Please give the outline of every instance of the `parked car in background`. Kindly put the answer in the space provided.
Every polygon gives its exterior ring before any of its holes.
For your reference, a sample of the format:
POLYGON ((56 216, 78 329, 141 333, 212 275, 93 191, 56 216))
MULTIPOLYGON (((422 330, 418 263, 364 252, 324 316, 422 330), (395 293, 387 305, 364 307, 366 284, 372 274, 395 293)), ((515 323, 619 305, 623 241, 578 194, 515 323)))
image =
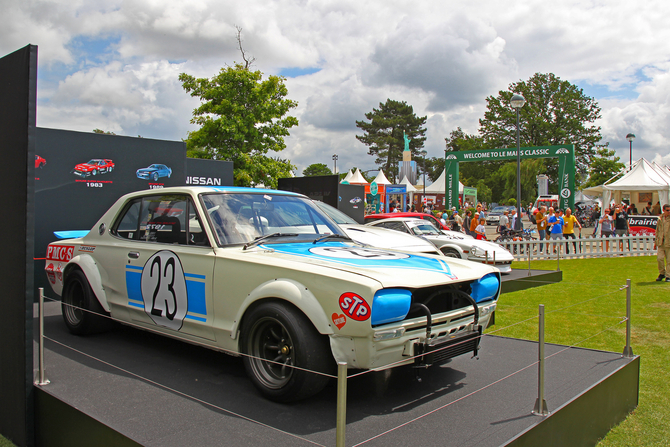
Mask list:
POLYGON ((141 179, 157 181, 162 177, 171 177, 172 169, 163 164, 152 164, 145 168, 138 169, 136 172, 136 176, 141 179))
POLYGON ((425 220, 429 222, 437 229, 447 231, 452 231, 449 227, 441 223, 434 215, 425 213, 413 212, 400 212, 396 213, 389 213, 369 214, 364 217, 366 224, 376 221, 390 218, 405 217, 412 218, 421 219, 425 220))
POLYGON ((78 164, 74 167, 73 173, 81 177, 95 176, 98 174, 108 173, 112 171, 115 166, 112 160, 106 159, 92 159, 87 162, 78 164))
POLYGON ((374 247, 399 250, 418 253, 433 254, 442 255, 442 252, 437 249, 435 245, 423 238, 383 228, 359 224, 352 218, 341 211, 321 201, 315 201, 318 207, 334 220, 343 231, 353 240, 362 244, 374 247))
POLYGON ((383 368, 388 365, 413 365, 421 369, 469 352, 478 353, 482 330, 488 325, 500 294, 500 272, 492 267, 444 257, 362 246, 352 240, 307 197, 291 192, 249 188, 186 186, 136 192, 121 196, 84 237, 53 242, 48 246, 44 270, 55 293, 61 296, 64 322, 71 333, 83 335, 103 330, 111 320, 242 357, 245 368, 256 388, 269 399, 285 402, 306 398, 322 390, 335 370, 337 362, 346 362, 351 369, 383 368))
POLYGON ((510 216, 511 216, 512 211, 517 209, 513 206, 498 206, 494 208, 490 212, 486 214, 486 225, 498 225, 501 217, 507 210, 510 216))
POLYGON ((424 221, 412 218, 390 218, 369 223, 373 226, 377 226, 423 237, 430 241, 447 256, 485 264, 493 265, 503 273, 510 273, 513 256, 509 251, 497 244, 490 242, 466 237, 455 232, 440 232, 431 225, 424 221))

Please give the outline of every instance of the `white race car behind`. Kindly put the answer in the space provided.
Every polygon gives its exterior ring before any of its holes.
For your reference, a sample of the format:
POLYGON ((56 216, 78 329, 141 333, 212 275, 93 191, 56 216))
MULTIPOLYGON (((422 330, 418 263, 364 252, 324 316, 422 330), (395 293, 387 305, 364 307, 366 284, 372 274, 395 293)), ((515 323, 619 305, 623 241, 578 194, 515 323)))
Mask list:
POLYGON ((418 218, 386 218, 366 225, 376 226, 424 237, 431 242, 448 257, 458 258, 485 264, 493 265, 503 273, 510 273, 513 256, 508 250, 495 243, 476 239, 452 231, 448 232, 440 231, 433 226, 418 218))

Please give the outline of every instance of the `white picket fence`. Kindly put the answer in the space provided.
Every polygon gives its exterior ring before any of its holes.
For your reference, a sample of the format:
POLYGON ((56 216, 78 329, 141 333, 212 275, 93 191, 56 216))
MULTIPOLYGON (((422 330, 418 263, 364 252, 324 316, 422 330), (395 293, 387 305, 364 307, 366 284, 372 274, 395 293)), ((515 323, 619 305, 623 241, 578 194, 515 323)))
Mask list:
POLYGON ((656 255, 654 245, 655 236, 643 235, 645 236, 582 237, 574 239, 543 240, 499 242, 500 245, 508 249, 517 261, 528 260, 528 256, 533 260, 554 259, 558 257, 562 259, 625 256, 641 256, 656 255))

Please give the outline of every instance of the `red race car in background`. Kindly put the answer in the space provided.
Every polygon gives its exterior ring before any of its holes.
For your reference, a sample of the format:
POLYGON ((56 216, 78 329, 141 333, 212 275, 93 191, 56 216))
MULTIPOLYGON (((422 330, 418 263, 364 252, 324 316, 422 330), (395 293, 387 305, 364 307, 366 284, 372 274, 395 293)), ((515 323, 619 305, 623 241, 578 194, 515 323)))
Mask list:
POLYGON ((87 177, 92 175, 94 176, 98 174, 108 173, 112 171, 115 165, 112 160, 106 159, 92 159, 87 162, 78 164, 74 167, 73 173, 81 177, 87 177))
POLYGON ((35 156, 35 168, 41 168, 45 166, 46 165, 46 161, 43 157, 36 155, 35 156))

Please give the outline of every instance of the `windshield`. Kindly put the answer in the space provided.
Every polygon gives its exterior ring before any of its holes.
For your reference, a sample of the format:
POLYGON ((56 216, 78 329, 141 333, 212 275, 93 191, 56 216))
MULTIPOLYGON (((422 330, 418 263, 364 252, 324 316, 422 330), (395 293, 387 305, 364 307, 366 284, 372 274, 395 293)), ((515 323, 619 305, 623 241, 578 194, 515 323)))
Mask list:
POLYGON ((495 207, 492 211, 492 212, 497 213, 502 213, 508 208, 501 206, 497 207, 495 207))
POLYGON ((318 207, 323 211, 338 224, 359 224, 354 219, 335 208, 323 202, 319 201, 315 201, 318 207))
POLYGON ((441 233, 432 225, 428 223, 422 223, 411 228, 412 232, 416 235, 440 235, 441 233))
POLYGON ((294 242, 311 242, 321 236, 328 234, 344 235, 339 228, 308 199, 302 197, 281 195, 264 192, 256 194, 201 194, 202 202, 208 212, 209 219, 220 246, 249 243, 260 237, 278 233, 280 234, 266 240, 263 244, 294 242))

